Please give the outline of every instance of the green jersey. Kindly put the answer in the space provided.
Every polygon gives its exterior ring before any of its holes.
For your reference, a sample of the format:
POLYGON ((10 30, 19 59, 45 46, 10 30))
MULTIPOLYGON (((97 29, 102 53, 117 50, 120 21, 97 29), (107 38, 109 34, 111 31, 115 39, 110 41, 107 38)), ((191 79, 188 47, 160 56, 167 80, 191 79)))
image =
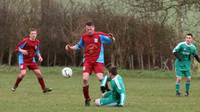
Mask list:
MULTIPOLYGON (((111 90, 110 92, 112 93, 112 97, 111 99, 116 101, 117 103, 117 105, 124 105, 125 101, 126 94, 125 90, 125 86, 123 80, 123 79, 120 75, 116 75, 113 79, 111 79, 107 76, 106 75, 102 81, 101 86, 105 86, 106 82, 109 81, 110 81, 111 90)), ((104 103, 103 101, 102 103, 104 103)))
POLYGON ((195 45, 193 44, 188 44, 185 42, 181 42, 173 49, 173 53, 175 52, 179 53, 182 58, 182 60, 180 60, 176 58, 175 63, 175 69, 179 71, 190 71, 191 67, 191 56, 193 56, 197 55, 197 51, 195 45))

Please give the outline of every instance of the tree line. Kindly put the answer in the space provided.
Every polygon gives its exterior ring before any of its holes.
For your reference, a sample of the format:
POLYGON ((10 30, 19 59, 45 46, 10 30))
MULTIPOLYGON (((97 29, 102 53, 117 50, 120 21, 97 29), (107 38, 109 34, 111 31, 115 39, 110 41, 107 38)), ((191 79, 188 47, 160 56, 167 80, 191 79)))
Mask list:
POLYGON ((183 18, 185 13, 191 9, 199 10, 199 0, 141 0, 118 0, 114 1, 98 0, 91 0, 86 2, 75 0, 0 0, 0 64, 16 65, 17 63, 16 53, 14 51, 16 44, 28 34, 29 28, 34 27, 40 30, 38 38, 41 42, 40 49, 41 47, 41 53, 44 59, 42 65, 47 66, 80 66, 82 61, 82 51, 71 52, 67 52, 63 49, 67 43, 75 44, 79 39, 84 30, 84 23, 90 20, 94 21, 97 31, 102 31, 108 33, 113 33, 117 41, 111 46, 105 46, 105 51, 106 65, 111 63, 124 68, 135 69, 147 69, 160 68, 171 69, 173 57, 172 54, 172 50, 175 44, 183 38, 184 32, 183 18), (175 20, 177 21, 170 23, 170 20, 175 20))

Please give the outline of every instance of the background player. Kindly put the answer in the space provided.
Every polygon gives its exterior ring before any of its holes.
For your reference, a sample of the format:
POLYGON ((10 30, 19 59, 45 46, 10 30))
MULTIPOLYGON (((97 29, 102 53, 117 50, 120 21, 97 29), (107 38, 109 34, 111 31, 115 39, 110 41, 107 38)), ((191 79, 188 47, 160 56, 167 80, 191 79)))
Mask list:
POLYGON ((191 79, 191 71, 190 73, 191 67, 191 56, 194 56, 199 63, 200 61, 200 60, 197 54, 197 50, 194 44, 192 44, 193 39, 193 35, 189 33, 189 34, 186 35, 185 40, 184 42, 180 42, 173 50, 173 54, 174 54, 176 58, 175 63, 176 79, 176 95, 179 96, 181 95, 180 90, 180 85, 181 79, 184 75, 186 77, 185 92, 186 92, 185 96, 189 96, 190 85, 191 79))
POLYGON ((21 41, 16 47, 16 51, 18 54, 18 61, 20 69, 20 73, 17 77, 16 81, 13 87, 13 88, 10 89, 14 92, 26 74, 26 69, 28 68, 33 71, 37 78, 42 89, 43 93, 49 92, 53 90, 50 88, 46 88, 44 80, 42 75, 40 69, 39 69, 35 59, 36 55, 41 63, 43 61, 43 57, 42 59, 39 49, 39 40, 36 39, 38 33, 36 29, 32 28, 34 29, 31 29, 29 36, 28 36, 21 41))
POLYGON ((120 106, 120 107, 124 106, 126 97, 125 86, 123 80, 123 79, 117 72, 117 68, 115 67, 110 67, 109 70, 109 76, 105 76, 101 84, 103 86, 105 86, 106 82, 109 81, 110 81, 111 91, 109 91, 105 92, 101 98, 95 100, 95 104, 98 106, 120 106))
MULTIPOLYGON (((83 93, 85 100, 85 106, 89 106, 90 104, 91 99, 89 93, 89 76, 93 71, 95 72, 98 79, 100 82, 103 78, 104 68, 104 49, 103 44, 111 44, 114 39, 114 37, 112 37, 112 34, 109 34, 109 35, 102 32, 95 32, 95 27, 93 22, 87 22, 85 25, 85 32, 81 37, 79 42, 75 45, 74 46, 66 45, 65 49, 68 50, 77 50, 81 48, 84 48, 84 52, 83 75, 83 93)), ((105 92, 104 88, 101 88, 102 92, 105 92)), ((108 89, 107 87, 106 89, 108 89)))

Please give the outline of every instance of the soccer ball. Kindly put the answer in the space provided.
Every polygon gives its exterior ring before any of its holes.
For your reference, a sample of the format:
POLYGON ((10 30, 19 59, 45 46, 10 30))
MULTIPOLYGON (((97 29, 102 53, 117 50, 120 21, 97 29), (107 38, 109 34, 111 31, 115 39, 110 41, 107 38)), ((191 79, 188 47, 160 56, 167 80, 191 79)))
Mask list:
POLYGON ((66 78, 70 78, 71 77, 73 73, 71 68, 67 67, 66 67, 62 69, 62 76, 64 76, 66 78))

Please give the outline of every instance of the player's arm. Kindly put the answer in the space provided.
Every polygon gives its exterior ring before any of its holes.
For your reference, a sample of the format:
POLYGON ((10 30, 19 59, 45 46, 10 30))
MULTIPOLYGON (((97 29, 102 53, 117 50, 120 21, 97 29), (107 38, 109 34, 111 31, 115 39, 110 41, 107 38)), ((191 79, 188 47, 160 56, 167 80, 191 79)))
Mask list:
POLYGON ((97 32, 97 34, 106 36, 110 38, 114 43, 115 39, 115 38, 112 33, 107 33, 101 32, 97 32))
POLYGON ((181 61, 183 58, 178 52, 175 52, 173 53, 175 57, 181 61))
POLYGON ((106 82, 108 82, 112 79, 107 75, 106 74, 101 82, 101 86, 106 86, 106 82))
POLYGON ((180 43, 173 49, 173 53, 176 58, 181 61, 183 58, 180 54, 179 52, 181 48, 181 43, 180 43))
POLYGON ((126 97, 125 92, 124 88, 125 90, 123 81, 117 80, 115 80, 116 88, 117 92, 119 95, 120 96, 118 105, 119 107, 123 107, 125 103, 125 99, 126 97))
POLYGON ((108 33, 110 39, 111 37, 113 43, 114 41, 115 43, 115 38, 112 33, 108 33))
POLYGON ((115 41, 115 39, 111 33, 110 34, 104 35, 100 35, 101 42, 105 44, 110 44, 115 41))
POLYGON ((193 55, 196 60, 200 63, 200 59, 198 55, 196 47, 194 45, 193 55))
POLYGON ((109 76, 108 78, 108 74, 107 76, 106 74, 101 82, 101 86, 100 84, 101 90, 103 93, 106 91, 106 83, 109 83, 107 82, 111 80, 109 76))
POLYGON ((73 45, 67 44, 65 47, 65 49, 68 51, 72 50, 76 50, 80 49, 84 47, 84 43, 82 39, 82 36, 78 43, 72 46, 73 45))
POLYGON ((41 61, 42 63, 43 59, 40 52, 39 44, 38 43, 36 50, 36 54, 40 63, 41 61))
POLYGON ((28 51, 23 49, 27 42, 27 38, 24 39, 20 42, 19 43, 16 47, 15 50, 15 52, 20 52, 25 55, 28 55, 28 51))
POLYGON ((125 93, 120 93, 120 101, 118 105, 118 106, 123 107, 125 103, 125 93))
POLYGON ((122 84, 120 84, 118 85, 117 86, 117 92, 119 93, 120 99, 119 97, 119 102, 118 106, 122 107, 123 105, 124 107, 125 101, 125 97, 126 99, 125 91, 121 88, 123 87, 119 88, 121 87, 118 87, 119 85, 122 86, 122 84))
POLYGON ((200 63, 200 59, 198 55, 194 55, 195 59, 200 63))

